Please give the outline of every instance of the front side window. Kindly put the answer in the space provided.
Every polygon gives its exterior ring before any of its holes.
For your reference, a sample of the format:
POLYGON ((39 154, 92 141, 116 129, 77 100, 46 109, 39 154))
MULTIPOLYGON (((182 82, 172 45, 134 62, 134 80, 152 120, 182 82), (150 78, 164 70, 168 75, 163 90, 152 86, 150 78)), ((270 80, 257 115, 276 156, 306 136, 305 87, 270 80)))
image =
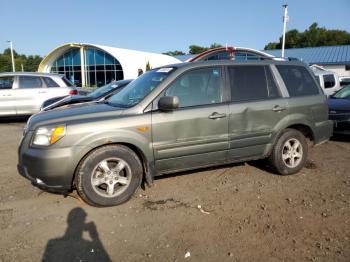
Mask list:
POLYGON ((164 96, 177 96, 179 99, 179 107, 186 107, 219 103, 221 102, 221 68, 206 68, 204 69, 200 69, 187 72, 174 81, 166 91, 164 96))
POLYGON ((107 101, 109 104, 121 107, 132 107, 140 102, 149 94, 175 70, 175 68, 162 68, 158 69, 155 69, 143 74, 135 80, 130 83, 126 87, 116 94, 110 97, 107 101))
POLYGON ((326 74, 328 75, 323 75, 324 80, 324 84, 325 88, 330 88, 334 87, 336 83, 335 82, 335 78, 333 74, 326 74))
POLYGON ((42 82, 40 78, 41 77, 29 76, 20 76, 19 79, 19 87, 20 89, 31 88, 41 88, 42 86, 42 82))
POLYGON ((284 82, 289 93, 290 97, 305 96, 311 95, 315 95, 319 94, 319 90, 315 82, 310 74, 307 69, 302 66, 286 65, 276 65, 277 68, 284 82))
POLYGON ((236 102, 242 101, 259 100, 266 99, 275 98, 280 96, 276 85, 271 72, 268 66, 232 66, 228 68, 230 80, 231 97, 231 101, 236 102))
POLYGON ((15 77, 10 76, 6 76, 4 77, 0 77, 0 90, 5 89, 12 89, 14 78, 15 77))

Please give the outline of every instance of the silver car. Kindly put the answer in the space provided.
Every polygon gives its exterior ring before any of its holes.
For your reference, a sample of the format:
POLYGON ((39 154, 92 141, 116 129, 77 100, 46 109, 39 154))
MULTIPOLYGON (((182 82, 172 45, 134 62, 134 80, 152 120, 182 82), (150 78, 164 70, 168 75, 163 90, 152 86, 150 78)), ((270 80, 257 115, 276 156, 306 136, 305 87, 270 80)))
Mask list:
POLYGON ((60 96, 73 95, 77 94, 77 90, 71 82, 62 75, 43 73, 37 73, 18 72, 14 73, 0 73, 0 116, 30 115, 39 112, 40 107, 45 100, 55 97, 60 96))

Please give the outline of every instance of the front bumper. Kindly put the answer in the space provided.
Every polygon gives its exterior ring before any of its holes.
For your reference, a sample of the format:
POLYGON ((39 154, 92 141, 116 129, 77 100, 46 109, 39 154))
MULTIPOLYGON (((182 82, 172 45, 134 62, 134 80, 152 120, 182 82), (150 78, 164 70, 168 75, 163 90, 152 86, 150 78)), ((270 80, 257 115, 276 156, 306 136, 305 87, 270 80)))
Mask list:
POLYGON ((30 180, 34 185, 44 189, 51 189, 55 191, 64 191, 71 190, 75 170, 79 162, 82 158, 90 149, 86 147, 76 146, 65 148, 38 148, 30 147, 31 132, 28 132, 23 138, 19 147, 18 154, 19 162, 17 166, 18 172, 24 177, 30 180))

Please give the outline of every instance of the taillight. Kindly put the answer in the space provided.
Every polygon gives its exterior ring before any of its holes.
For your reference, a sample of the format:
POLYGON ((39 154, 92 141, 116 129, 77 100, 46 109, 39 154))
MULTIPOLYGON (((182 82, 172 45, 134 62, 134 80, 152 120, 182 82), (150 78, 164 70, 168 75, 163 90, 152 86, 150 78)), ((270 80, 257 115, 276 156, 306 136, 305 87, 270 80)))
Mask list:
POLYGON ((77 95, 78 93, 76 89, 71 90, 69 91, 69 95, 77 95))

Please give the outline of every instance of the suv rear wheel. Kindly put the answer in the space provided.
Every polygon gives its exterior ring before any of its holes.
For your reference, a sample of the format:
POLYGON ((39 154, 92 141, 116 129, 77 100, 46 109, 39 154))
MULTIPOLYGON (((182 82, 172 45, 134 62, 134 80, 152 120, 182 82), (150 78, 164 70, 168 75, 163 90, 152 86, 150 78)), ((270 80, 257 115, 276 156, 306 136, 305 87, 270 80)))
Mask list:
POLYGON ((289 175, 294 174, 300 171, 304 166, 307 159, 308 151, 308 145, 305 136, 300 132, 294 129, 286 129, 280 136, 275 144, 271 154, 269 158, 269 161, 279 174, 284 175, 289 175))
POLYGON ((143 170, 142 165, 137 155, 130 148, 120 145, 113 145, 109 146, 105 146, 97 149, 88 154, 88 155, 78 167, 76 177, 76 184, 77 190, 82 199, 88 203, 97 206, 109 206, 118 205, 123 203, 130 199, 141 183, 143 170))

